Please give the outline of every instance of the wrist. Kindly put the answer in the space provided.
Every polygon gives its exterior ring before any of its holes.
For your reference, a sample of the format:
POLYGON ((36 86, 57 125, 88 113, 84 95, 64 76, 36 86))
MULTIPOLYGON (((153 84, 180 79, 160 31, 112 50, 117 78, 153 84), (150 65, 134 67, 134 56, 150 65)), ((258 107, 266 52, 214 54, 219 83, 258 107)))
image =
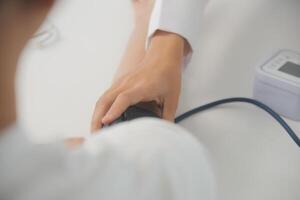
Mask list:
POLYGON ((147 56, 154 57, 154 58, 162 60, 164 62, 177 64, 182 63, 184 55, 185 49, 185 39, 180 36, 176 34, 167 32, 159 31, 157 31, 153 37, 150 44, 147 54, 147 56))
POLYGON ((134 21, 136 25, 140 25, 140 24, 149 26, 148 25, 148 24, 150 20, 153 8, 155 1, 153 0, 133 0, 132 3, 133 3, 133 7, 134 21))
POLYGON ((147 29, 150 21, 150 16, 138 15, 133 18, 135 18, 134 21, 134 25, 137 27, 147 27, 147 29))

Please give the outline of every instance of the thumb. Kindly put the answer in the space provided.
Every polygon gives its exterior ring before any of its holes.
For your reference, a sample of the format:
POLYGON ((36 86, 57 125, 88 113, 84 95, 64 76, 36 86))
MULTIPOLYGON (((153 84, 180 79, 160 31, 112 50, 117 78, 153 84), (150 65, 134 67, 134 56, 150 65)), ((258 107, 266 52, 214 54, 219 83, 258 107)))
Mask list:
POLYGON ((165 101, 163 109, 163 119, 170 121, 174 122, 173 121, 175 120, 175 116, 177 108, 177 102, 171 101, 165 101))

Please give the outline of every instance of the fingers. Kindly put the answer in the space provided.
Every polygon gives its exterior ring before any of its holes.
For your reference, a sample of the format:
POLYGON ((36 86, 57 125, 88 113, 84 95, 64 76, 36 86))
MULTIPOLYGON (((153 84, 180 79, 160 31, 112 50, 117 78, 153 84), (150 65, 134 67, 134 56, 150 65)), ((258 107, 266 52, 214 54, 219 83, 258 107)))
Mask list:
POLYGON ((102 120, 102 123, 106 125, 111 123, 119 117, 125 112, 127 108, 138 103, 142 100, 141 95, 137 95, 139 94, 138 90, 136 90, 132 89, 132 90, 125 91, 121 93, 120 93, 111 106, 109 110, 102 120))
POLYGON ((164 101, 163 114, 163 119, 170 121, 172 121, 173 122, 175 118, 178 102, 174 98, 172 99, 166 99, 165 103, 164 101))
POLYGON ((91 131, 92 133, 97 131, 102 128, 102 120, 105 115, 110 108, 113 103, 115 99, 118 95, 119 90, 117 89, 112 89, 108 91, 97 101, 92 118, 91 127, 91 131))
POLYGON ((126 111, 127 108, 132 105, 136 104, 141 101, 143 96, 141 90, 140 90, 136 87, 131 86, 131 84, 118 84, 121 85, 117 88, 108 90, 100 99, 97 103, 94 112, 92 119, 91 127, 91 131, 92 133, 97 131, 102 128, 102 125, 106 125, 110 124, 115 120, 122 115, 122 113, 126 111))
MULTIPOLYGON (((107 92, 97 103, 93 117, 92 126, 92 133, 102 128, 102 124, 106 125, 110 124, 124 113, 128 107, 138 104, 138 103, 147 101, 148 102, 154 100, 155 95, 152 94, 150 90, 145 90, 149 92, 145 93, 143 87, 136 87, 132 88, 127 86, 122 89, 116 90, 112 92, 107 92), (149 93, 154 96, 148 95, 149 93)), ((164 104, 162 118, 169 121, 174 121, 175 116, 178 102, 177 97, 170 96, 166 98, 163 104, 164 104)))
POLYGON ((92 119, 91 127, 91 131, 92 133, 95 132, 101 128, 102 128, 102 124, 101 123, 102 119, 108 110, 109 108, 109 104, 111 103, 104 103, 100 102, 102 103, 97 103, 95 108, 94 111, 92 119))
POLYGON ((72 150, 78 147, 84 143, 84 138, 69 138, 71 139, 66 139, 64 143, 65 143, 65 145, 68 149, 72 150))

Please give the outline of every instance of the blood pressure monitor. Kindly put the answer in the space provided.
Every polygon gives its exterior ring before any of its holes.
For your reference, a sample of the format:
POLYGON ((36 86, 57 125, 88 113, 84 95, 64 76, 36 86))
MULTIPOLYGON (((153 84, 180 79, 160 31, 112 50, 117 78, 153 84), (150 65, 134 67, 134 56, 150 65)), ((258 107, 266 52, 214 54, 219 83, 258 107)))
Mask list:
POLYGON ((290 50, 281 50, 262 65, 257 68, 256 73, 254 85, 254 98, 259 101, 267 105, 274 110, 283 116, 284 116, 293 120, 300 121, 300 54, 297 53, 290 50))

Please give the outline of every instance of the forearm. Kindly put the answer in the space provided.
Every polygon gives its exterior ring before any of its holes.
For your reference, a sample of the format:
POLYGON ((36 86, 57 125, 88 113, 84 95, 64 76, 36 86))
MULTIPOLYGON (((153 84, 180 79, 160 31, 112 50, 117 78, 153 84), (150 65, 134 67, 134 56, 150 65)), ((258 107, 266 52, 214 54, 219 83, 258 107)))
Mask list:
POLYGON ((149 25, 148 36, 148 44, 151 44, 153 37, 158 30, 177 34, 186 40, 186 54, 192 52, 195 47, 200 36, 202 27, 201 24, 203 16, 204 10, 208 1, 209 0, 156 0, 155 3, 149 25))
POLYGON ((114 81, 118 80, 119 78, 136 69, 145 56, 146 52, 146 48, 145 47, 147 36, 150 19, 153 7, 153 0, 149 0, 142 2, 137 0, 133 0, 133 8, 134 14, 133 12, 134 18, 134 27, 131 34, 126 48, 114 78, 114 81))
POLYGON ((135 69, 137 65, 141 62, 144 57, 146 52, 145 50, 145 46, 147 31, 147 27, 145 26, 138 26, 140 27, 135 27, 130 36, 127 46, 120 63, 114 78, 114 80, 117 80, 124 75, 135 69))
POLYGON ((116 73, 114 79, 114 83, 119 79, 125 75, 138 69, 142 64, 142 62, 146 62, 148 61, 152 62, 157 61, 164 63, 169 66, 175 63, 183 63, 184 56, 188 53, 189 46, 186 40, 181 36, 176 34, 163 31, 158 31, 152 36, 152 40, 151 44, 147 50, 145 48, 147 28, 143 27, 136 27, 133 31, 131 35, 125 52, 116 73))
POLYGON ((165 65, 170 66, 178 65, 178 63, 182 63, 183 57, 185 53, 186 42, 185 41, 182 37, 176 34, 163 31, 156 31, 152 39, 152 41, 147 51, 147 53, 145 59, 160 60, 160 62, 165 63, 165 65))

